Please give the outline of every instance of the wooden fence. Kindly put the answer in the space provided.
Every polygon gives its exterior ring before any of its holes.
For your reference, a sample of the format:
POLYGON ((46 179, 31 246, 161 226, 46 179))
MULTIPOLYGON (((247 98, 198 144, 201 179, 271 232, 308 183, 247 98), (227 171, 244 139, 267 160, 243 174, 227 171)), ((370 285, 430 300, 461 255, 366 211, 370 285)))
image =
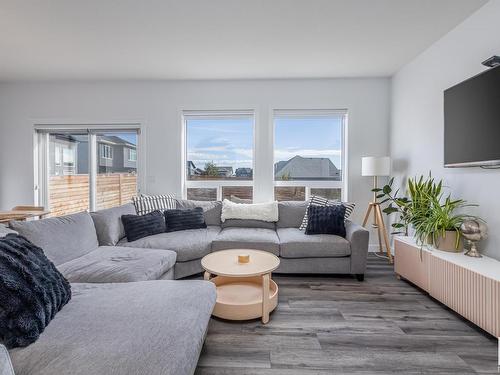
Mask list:
MULTIPOLYGON (((89 175, 68 175, 66 176, 51 176, 49 182, 49 208, 51 212, 51 216, 59 216, 77 212, 84 211, 89 209, 89 175)), ((98 174, 96 182, 96 209, 102 209, 116 206, 130 202, 132 197, 137 194, 137 176, 130 174, 113 173, 111 174, 98 174)))

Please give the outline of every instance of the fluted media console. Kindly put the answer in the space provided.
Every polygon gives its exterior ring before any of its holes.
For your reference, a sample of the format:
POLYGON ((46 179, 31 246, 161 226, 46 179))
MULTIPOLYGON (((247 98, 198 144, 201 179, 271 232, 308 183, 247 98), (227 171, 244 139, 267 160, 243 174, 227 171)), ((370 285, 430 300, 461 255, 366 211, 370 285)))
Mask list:
POLYGON ((497 338, 500 337, 500 261, 488 257, 476 258, 470 258, 461 253, 452 253, 419 247, 411 237, 396 237, 395 242, 395 273, 420 287, 436 299, 497 338))

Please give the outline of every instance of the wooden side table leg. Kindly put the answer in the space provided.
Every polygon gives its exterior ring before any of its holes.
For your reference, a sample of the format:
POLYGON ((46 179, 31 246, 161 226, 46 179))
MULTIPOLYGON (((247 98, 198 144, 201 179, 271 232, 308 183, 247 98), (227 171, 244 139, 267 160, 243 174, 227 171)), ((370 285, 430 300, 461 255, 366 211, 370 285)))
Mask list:
POLYGON ((210 273, 206 271, 205 270, 204 276, 204 280, 209 281, 210 279, 210 273))
POLYGON ((262 277, 263 296, 262 303, 262 323, 266 324, 267 323, 269 322, 269 311, 270 305, 269 294, 270 278, 270 274, 264 274, 262 277))

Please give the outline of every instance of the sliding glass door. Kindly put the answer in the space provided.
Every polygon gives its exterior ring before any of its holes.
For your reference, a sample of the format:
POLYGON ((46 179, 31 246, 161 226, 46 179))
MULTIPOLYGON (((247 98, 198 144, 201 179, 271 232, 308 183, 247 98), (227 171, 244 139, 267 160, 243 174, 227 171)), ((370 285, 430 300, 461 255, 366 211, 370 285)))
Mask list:
POLYGON ((124 132, 101 132, 96 134, 96 151, 94 155, 96 165, 95 200, 96 210, 112 207, 130 202, 133 196, 137 195, 137 145, 138 137, 137 132, 133 131, 124 132))
POLYGON ((109 129, 75 129, 69 130, 44 128, 37 130, 37 177, 38 183, 36 187, 37 192, 38 204, 44 206, 51 212, 51 216, 59 216, 87 210, 92 211, 121 205, 131 201, 132 197, 138 193, 138 148, 139 128, 109 129))
POLYGON ((44 139, 48 139, 49 144, 48 151, 48 169, 46 179, 49 206, 45 205, 50 211, 52 216, 57 216, 82 211, 89 209, 89 181, 88 158, 89 136, 86 132, 59 132, 55 133, 49 133, 45 135, 44 139))

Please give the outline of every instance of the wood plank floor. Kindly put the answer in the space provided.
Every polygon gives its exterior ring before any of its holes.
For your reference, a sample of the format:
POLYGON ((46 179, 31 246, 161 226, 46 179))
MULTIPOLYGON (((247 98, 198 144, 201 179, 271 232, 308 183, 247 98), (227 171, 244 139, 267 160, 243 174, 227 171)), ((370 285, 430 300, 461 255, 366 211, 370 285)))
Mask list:
POLYGON ((274 276, 280 288, 279 304, 267 325, 262 325, 260 321, 230 322, 212 318, 202 353, 196 371, 196 375, 266 375, 289 374, 298 375, 349 374, 488 374, 497 373, 497 341, 407 282, 396 279, 392 267, 385 261, 372 255, 369 259, 365 282, 359 282, 350 277, 307 276, 274 276))

